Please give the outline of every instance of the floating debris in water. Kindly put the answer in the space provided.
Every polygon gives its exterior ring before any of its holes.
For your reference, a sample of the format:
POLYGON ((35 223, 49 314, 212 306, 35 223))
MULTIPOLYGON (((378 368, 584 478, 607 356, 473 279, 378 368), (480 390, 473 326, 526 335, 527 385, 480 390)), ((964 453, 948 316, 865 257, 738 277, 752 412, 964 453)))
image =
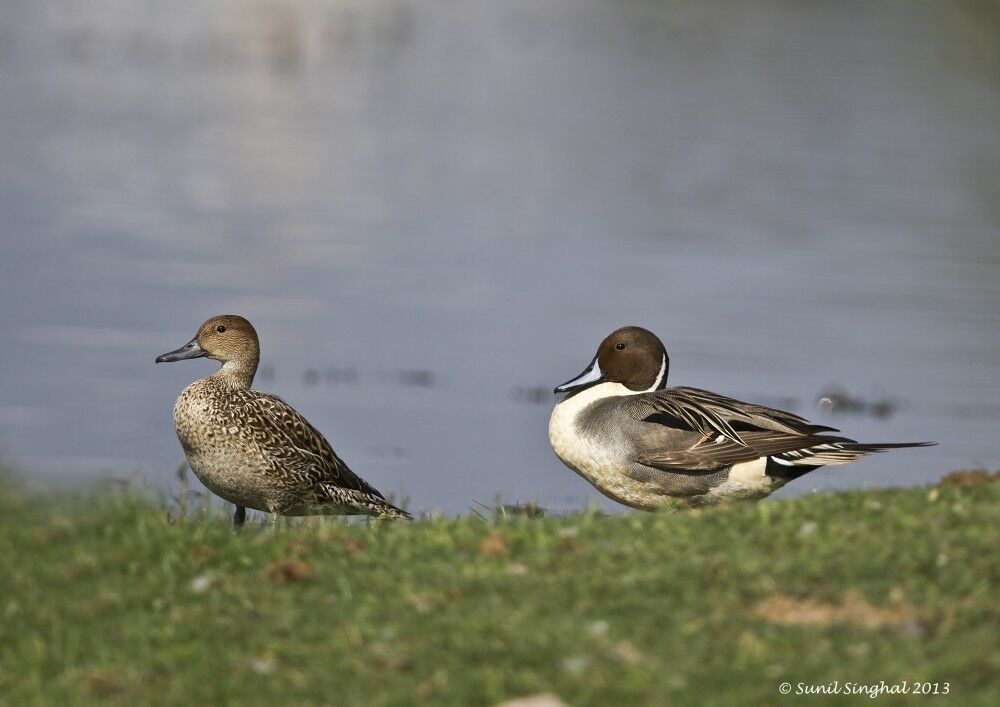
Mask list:
POLYGON ((354 384, 358 382, 359 378, 359 374, 357 370, 353 368, 344 368, 332 367, 324 370, 323 378, 325 383, 336 384, 354 384))
POLYGON ((526 386, 516 385, 511 388, 510 393, 513 400, 533 404, 543 404, 549 402, 553 397, 551 389, 541 386, 526 386))
POLYGON ((399 446, 370 446, 367 450, 371 456, 381 458, 392 458, 401 459, 409 456, 409 452, 406 448, 399 446))
POLYGON ((398 383, 409 386, 420 387, 429 387, 434 385, 435 381, 435 375, 432 371, 424 369, 412 369, 410 370, 400 370, 396 372, 395 377, 398 383))
POLYGON ((359 379, 359 374, 356 369, 349 367, 329 367, 322 370, 313 368, 307 369, 303 374, 303 381, 306 386, 314 386, 320 383, 335 385, 344 384, 356 384, 359 379))
POLYGON ((884 398, 870 401, 862 397, 849 394, 846 390, 839 388, 828 388, 820 393, 817 399, 817 405, 821 410, 835 414, 858 414, 869 415, 879 418, 885 418, 893 414, 899 407, 898 402, 888 398, 884 398))

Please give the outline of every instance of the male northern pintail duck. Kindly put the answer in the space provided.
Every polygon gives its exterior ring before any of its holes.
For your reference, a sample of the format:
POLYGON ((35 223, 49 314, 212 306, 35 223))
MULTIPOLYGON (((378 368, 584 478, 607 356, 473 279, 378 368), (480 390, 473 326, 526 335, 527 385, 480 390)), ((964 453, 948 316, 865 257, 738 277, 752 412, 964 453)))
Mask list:
POLYGON ((697 388, 666 387, 669 359, 664 345, 651 331, 632 326, 618 329, 604 339, 590 365, 579 376, 555 388, 556 393, 568 393, 554 408, 549 425, 550 445, 561 460, 607 496, 625 505, 647 510, 670 507, 707 505, 731 500, 764 498, 789 481, 821 466, 853 462, 869 454, 893 448, 927 446, 934 443, 860 443, 844 437, 828 435, 837 429, 813 424, 788 412, 736 400, 697 388))
POLYGON ((357 476, 333 450, 327 440, 301 415, 278 397, 250 388, 259 362, 259 341, 255 329, 244 317, 222 314, 204 322, 193 339, 180 348, 155 358, 157 363, 207 357, 223 363, 216 374, 197 380, 182 391, 175 403, 173 414, 176 431, 191 469, 208 489, 237 506, 233 522, 238 526, 244 522, 246 508, 290 516, 321 514, 369 515, 408 519, 409 514, 387 502, 381 493, 357 476))

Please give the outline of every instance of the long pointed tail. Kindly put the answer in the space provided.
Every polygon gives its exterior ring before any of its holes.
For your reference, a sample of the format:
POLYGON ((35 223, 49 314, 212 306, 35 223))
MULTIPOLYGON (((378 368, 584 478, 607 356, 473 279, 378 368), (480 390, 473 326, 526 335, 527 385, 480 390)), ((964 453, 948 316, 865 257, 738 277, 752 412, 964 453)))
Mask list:
POLYGON ((375 514, 380 517, 399 519, 413 520, 413 517, 408 512, 393 505, 383 500, 380 505, 373 505, 372 509, 375 514))
POLYGON ((314 488, 321 505, 329 508, 329 513, 351 515, 366 515, 390 518, 413 519, 410 514, 385 500, 381 493, 370 487, 366 490, 348 489, 328 483, 319 483, 314 488))
POLYGON ((838 440, 773 455, 773 458, 780 464, 796 466, 800 465, 815 466, 844 464, 853 462, 872 454, 894 449, 936 446, 936 442, 874 443, 862 443, 849 440, 838 440))

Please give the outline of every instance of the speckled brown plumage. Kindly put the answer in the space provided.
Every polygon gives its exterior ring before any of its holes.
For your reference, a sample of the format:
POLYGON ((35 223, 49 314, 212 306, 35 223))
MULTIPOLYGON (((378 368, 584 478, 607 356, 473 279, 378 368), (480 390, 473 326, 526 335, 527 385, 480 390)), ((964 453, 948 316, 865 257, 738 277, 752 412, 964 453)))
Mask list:
POLYGON ((326 440, 308 421, 280 398, 250 388, 260 353, 254 328, 243 318, 228 315, 209 319, 187 346, 160 357, 157 361, 171 361, 207 355, 224 363, 217 373, 188 385, 176 400, 173 417, 178 436, 192 470, 208 489, 238 506, 289 516, 320 514, 360 514, 393 517, 409 517, 407 513, 386 502, 382 494, 351 471, 326 440))

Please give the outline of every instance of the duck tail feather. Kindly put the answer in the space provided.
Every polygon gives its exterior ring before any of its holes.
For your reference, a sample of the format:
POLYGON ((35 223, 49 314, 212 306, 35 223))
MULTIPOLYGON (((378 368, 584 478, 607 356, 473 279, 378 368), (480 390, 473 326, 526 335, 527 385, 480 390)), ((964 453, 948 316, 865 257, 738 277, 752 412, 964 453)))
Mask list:
POLYGON ((822 443, 799 449, 772 455, 779 464, 816 466, 825 465, 836 465, 854 462, 871 454, 895 449, 934 446, 935 442, 873 443, 862 443, 849 440, 837 440, 831 439, 822 443))

